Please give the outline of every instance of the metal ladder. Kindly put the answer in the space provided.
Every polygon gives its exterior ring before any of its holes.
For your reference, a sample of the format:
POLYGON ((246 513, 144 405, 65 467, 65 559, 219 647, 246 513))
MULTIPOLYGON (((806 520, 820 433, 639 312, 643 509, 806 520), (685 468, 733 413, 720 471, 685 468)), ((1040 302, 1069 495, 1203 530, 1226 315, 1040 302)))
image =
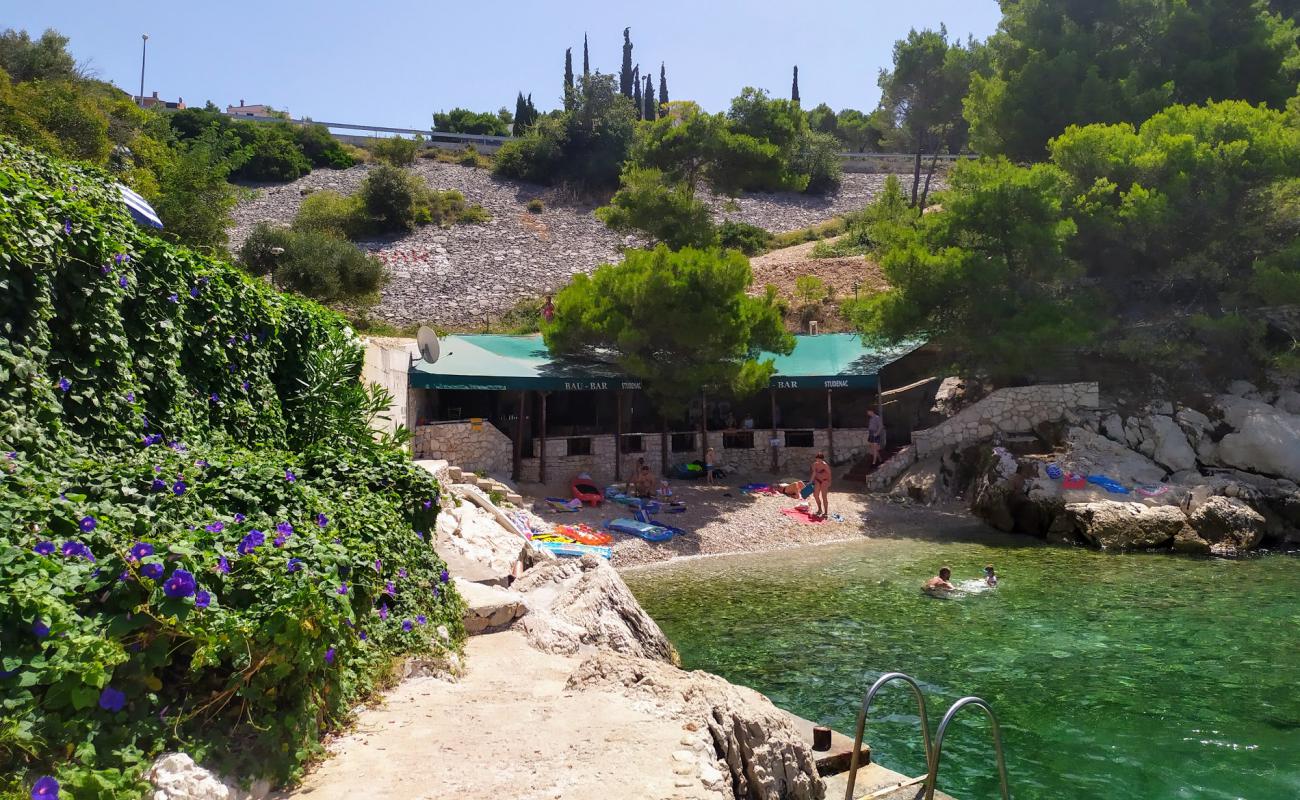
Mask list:
MULTIPOLYGON (((859 763, 859 757, 870 707, 879 691, 891 681, 901 680, 909 686, 918 704, 920 722, 927 765, 927 773, 924 777, 924 800, 933 800, 936 788, 942 750, 942 745, 947 728, 960 710, 968 706, 973 706, 982 710, 990 721, 1001 790, 1002 800, 1010 800, 1010 795, 999 723, 990 705, 980 698, 971 696, 960 698, 950 707, 942 719, 933 740, 929 731, 926 700, 917 681, 904 673, 892 672, 883 675, 872 685, 864 697, 856 725, 845 799, 854 800, 853 794, 859 763)), ((895 790, 900 787, 890 787, 889 791, 895 790)))

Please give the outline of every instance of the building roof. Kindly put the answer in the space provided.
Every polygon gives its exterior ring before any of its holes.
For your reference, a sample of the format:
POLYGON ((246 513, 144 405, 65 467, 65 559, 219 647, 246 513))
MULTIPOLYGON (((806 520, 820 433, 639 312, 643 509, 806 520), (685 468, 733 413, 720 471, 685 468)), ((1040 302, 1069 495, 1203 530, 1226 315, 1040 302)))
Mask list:
MULTIPOLYGON (((612 363, 552 356, 539 335, 521 336, 483 334, 445 336, 441 341, 440 356, 434 365, 419 359, 414 362, 409 374, 410 387, 429 389, 520 390, 592 391, 642 388, 638 380, 622 376, 612 363)), ((878 388, 880 369, 920 347, 920 342, 903 343, 895 346, 871 346, 855 334, 825 334, 814 336, 796 336, 796 347, 790 355, 764 354, 759 358, 775 360, 776 372, 769 384, 776 389, 878 388)))

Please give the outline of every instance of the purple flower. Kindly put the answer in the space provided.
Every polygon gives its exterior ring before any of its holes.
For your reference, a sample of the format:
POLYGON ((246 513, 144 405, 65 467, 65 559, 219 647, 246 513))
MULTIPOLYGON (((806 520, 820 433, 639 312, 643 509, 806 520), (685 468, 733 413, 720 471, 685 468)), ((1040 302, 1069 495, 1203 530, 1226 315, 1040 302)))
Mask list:
POLYGON ((340 584, 336 591, 340 595, 347 595, 348 591, 348 587, 346 582, 340 584))
POLYGON ((293 528, 291 524, 287 522, 279 522, 276 527, 277 533, 286 536, 293 534, 293 528))
POLYGON ((248 555, 265 543, 265 535, 259 530, 253 529, 241 539, 236 551, 241 555, 248 555))
POLYGON ((130 260, 130 254, 120 253, 114 256, 114 262, 119 265, 123 264, 125 262, 130 260))
POLYGON ((385 591, 387 594, 395 596, 396 592, 395 584, 391 580, 386 582, 385 591))
POLYGON ((402 621, 402 630, 407 633, 413 629, 413 624, 411 620, 407 619, 402 621))
POLYGON ((41 541, 32 550, 37 554, 43 556, 48 556, 54 553, 55 547, 53 543, 49 541, 41 541))
POLYGON ((207 286, 209 282, 209 278, 205 277, 200 277, 198 283, 203 286, 207 286))
POLYGON ((70 540, 63 544, 61 551, 64 557, 79 557, 84 558, 89 561, 94 562, 95 558, 89 549, 84 544, 70 540))
POLYGON ((70 235, 72 231, 72 226, 70 220, 65 220, 64 231, 65 235, 70 235))
POLYGON ((69 391, 71 387, 71 381, 66 377, 60 377, 60 378, 57 384, 60 390, 65 393, 69 391))
POLYGON ((59 796, 59 783, 54 777, 48 776, 43 776, 37 780, 34 784, 30 794, 31 800, 56 800, 59 796))
POLYGON ((205 531, 211 533, 219 533, 224 530, 224 523, 220 521, 216 521, 203 527, 205 531))
POLYGON ((106 276, 110 274, 112 270, 112 266, 107 263, 101 266, 101 274, 106 276))
POLYGON ((210 465, 208 461, 204 459, 200 459, 195 462, 196 467, 201 468, 206 468, 210 465))
POLYGON ((415 534, 419 539, 423 541, 424 539, 424 533, 421 531, 416 530, 415 534))
POLYGON ((449 574, 447 570, 443 569, 440 573, 439 578, 441 583, 447 583, 449 580, 449 574))
POLYGON ((216 404, 220 402, 219 397, 217 392, 212 392, 209 399, 211 403, 216 404))
POLYGON ((425 615, 422 614, 417 616, 416 620, 418 624, 422 626, 427 624, 427 619, 425 615))
POLYGON ((299 558, 289 558, 287 564, 287 571, 291 573, 302 569, 302 560, 299 558))
POLYGON ((198 298, 200 293, 199 287, 195 286, 190 289, 189 293, 192 298, 198 298))
POLYGON ((172 449, 177 452, 182 452, 186 450, 186 446, 179 441, 172 441, 168 446, 172 449))
POLYGON ((119 574, 118 579, 119 582, 127 582, 132 579, 129 571, 124 571, 119 574))
POLYGON ((126 401, 129 403, 134 403, 136 400, 136 394, 132 391, 128 391, 125 396, 126 401))
POLYGON ((432 595, 435 600, 439 597, 440 593, 439 587, 435 586, 432 591, 432 595))
POLYGON ((79 522, 80 529, 84 532, 92 532, 97 526, 97 520, 92 516, 89 515, 82 518, 79 522))
POLYGON ((195 594, 195 608, 204 609, 209 607, 211 603, 211 595, 206 591, 199 590, 195 594))
POLYGON ((377 574, 382 572, 382 560, 377 558, 374 564, 374 568, 377 574))
POLYGON ((368 637, 367 633, 363 630, 364 631, 359 631, 358 635, 360 640, 365 641, 368 637))
POLYGON ((38 639, 42 639, 49 635, 50 629, 49 625, 45 623, 42 620, 38 619, 32 623, 32 632, 38 639))
POLYGON ((164 491, 167 489, 167 483, 160 478, 154 478, 151 484, 151 491, 155 492, 164 491))
POLYGON ((243 391, 247 393, 250 388, 250 384, 248 380, 244 380, 241 385, 243 391))
POLYGON ((423 501, 423 508, 428 511, 432 505, 432 501, 427 499, 423 501))
POLYGON ((399 568, 398 574, 400 578, 406 578, 408 574, 406 568, 399 568))
POLYGON ((19 457, 17 451, 10 451, 5 455, 11 460, 15 460, 19 457))
POLYGON ((131 547, 130 556, 133 560, 140 560, 147 556, 152 555, 155 551, 154 547, 148 543, 138 541, 131 547))
POLYGON ((288 536, 284 534, 277 534, 273 541, 273 546, 277 548, 282 548, 287 541, 288 536))
POLYGON ((118 284, 121 288, 127 288, 129 284, 128 278, 124 275, 119 277, 118 284))
POLYGON ((121 711, 125 705, 126 697, 123 692, 110 686, 105 688, 101 693, 98 702, 99 707, 104 710, 115 713, 121 711))
POLYGON ((162 577, 164 573, 164 566, 160 563, 153 562, 143 565, 140 572, 146 577, 156 581, 162 577))
POLYGON ((168 296, 168 301, 174 304, 179 303, 179 299, 178 294, 173 293, 168 296))
POLYGON ((184 495, 187 489, 186 483, 182 480, 178 479, 172 486, 173 495, 180 496, 184 495))
POLYGON ((228 365, 228 372, 233 373, 237 371, 237 366, 233 363, 228 365))
POLYGON ((230 574, 230 569, 229 562, 225 556, 219 556, 217 570, 223 574, 230 574))
POLYGON ((336 651, 334 647, 329 647, 325 654, 324 659, 327 665, 332 665, 334 661, 336 651))
POLYGON ((157 433, 149 434, 144 437, 142 441, 145 446, 153 446, 162 442, 162 435, 157 433))
POLYGON ((164 593, 168 598, 179 599, 193 595, 196 590, 196 582, 192 573, 183 569, 176 569, 163 585, 164 593))
POLYGON ((323 528, 327 526, 329 522, 328 517, 322 513, 318 513, 316 517, 316 523, 319 527, 323 528))
POLYGON ((235 523, 243 523, 247 517, 241 513, 236 513, 233 518, 235 523))
POLYGON ((296 475, 290 470, 286 469, 285 473, 285 477, 286 481, 291 483, 296 481, 296 475))
POLYGON ((378 613, 382 621, 388 619, 389 612, 386 604, 384 604, 379 607, 378 613))

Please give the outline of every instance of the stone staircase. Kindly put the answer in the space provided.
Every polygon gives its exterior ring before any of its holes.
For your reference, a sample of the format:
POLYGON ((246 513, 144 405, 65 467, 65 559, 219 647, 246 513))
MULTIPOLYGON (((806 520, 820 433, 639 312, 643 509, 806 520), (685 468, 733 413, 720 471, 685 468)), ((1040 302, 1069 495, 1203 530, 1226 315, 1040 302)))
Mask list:
POLYGON ((499 492, 506 502, 518 506, 523 506, 523 498, 519 493, 505 484, 493 478, 478 475, 472 472, 467 472, 457 466, 448 466, 447 473, 450 480, 453 484, 462 484, 474 486, 490 496, 494 492, 499 492))

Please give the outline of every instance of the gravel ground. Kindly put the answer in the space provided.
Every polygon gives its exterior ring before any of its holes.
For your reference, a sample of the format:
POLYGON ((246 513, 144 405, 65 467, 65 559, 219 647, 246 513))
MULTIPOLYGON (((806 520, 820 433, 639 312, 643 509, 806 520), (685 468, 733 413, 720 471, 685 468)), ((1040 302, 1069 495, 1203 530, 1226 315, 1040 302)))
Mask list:
MULTIPOLYGON (((736 488, 748 483, 770 482, 771 475, 735 476, 708 486, 698 482, 671 481, 675 497, 686 504, 686 512, 674 514, 660 513, 657 518, 689 533, 662 543, 650 543, 634 537, 615 534, 613 565, 624 568, 687 557, 769 551, 873 536, 926 525, 936 512, 931 509, 918 509, 889 502, 880 495, 867 495, 861 485, 837 481, 829 494, 830 512, 843 516, 843 520, 804 525, 781 513, 782 509, 795 506, 795 500, 782 496, 744 495, 736 488)), ((525 484, 519 488, 534 512, 551 524, 582 522, 598 528, 608 519, 634 516, 626 506, 605 504, 574 513, 554 512, 541 500, 548 496, 568 496, 568 480, 562 485, 525 484)), ((956 511, 964 520, 970 517, 956 511)))
MULTIPOLYGON (((470 203, 482 204, 493 218, 485 225, 458 225, 448 229, 425 227, 406 235, 360 243, 389 266, 391 280, 383 291, 376 317, 398 325, 427 323, 446 328, 478 330, 523 299, 536 297, 565 285, 575 273, 592 271, 600 264, 619 259, 619 247, 638 244, 635 238, 615 235, 593 216, 594 205, 576 203, 559 191, 525 183, 495 179, 485 170, 421 159, 411 168, 434 189, 458 189, 470 203), (546 209, 539 214, 529 213, 524 206, 533 197, 542 199, 546 209)), ((862 208, 884 184, 884 175, 846 173, 840 191, 822 198, 782 192, 750 194, 733 200, 715 198, 710 201, 718 214, 778 232, 805 227, 844 212, 862 208)), ((356 191, 370 167, 363 165, 344 170, 317 170, 292 183, 259 187, 255 196, 236 207, 230 235, 232 251, 239 247, 257 222, 290 223, 310 190, 330 189, 346 195, 356 191)))

